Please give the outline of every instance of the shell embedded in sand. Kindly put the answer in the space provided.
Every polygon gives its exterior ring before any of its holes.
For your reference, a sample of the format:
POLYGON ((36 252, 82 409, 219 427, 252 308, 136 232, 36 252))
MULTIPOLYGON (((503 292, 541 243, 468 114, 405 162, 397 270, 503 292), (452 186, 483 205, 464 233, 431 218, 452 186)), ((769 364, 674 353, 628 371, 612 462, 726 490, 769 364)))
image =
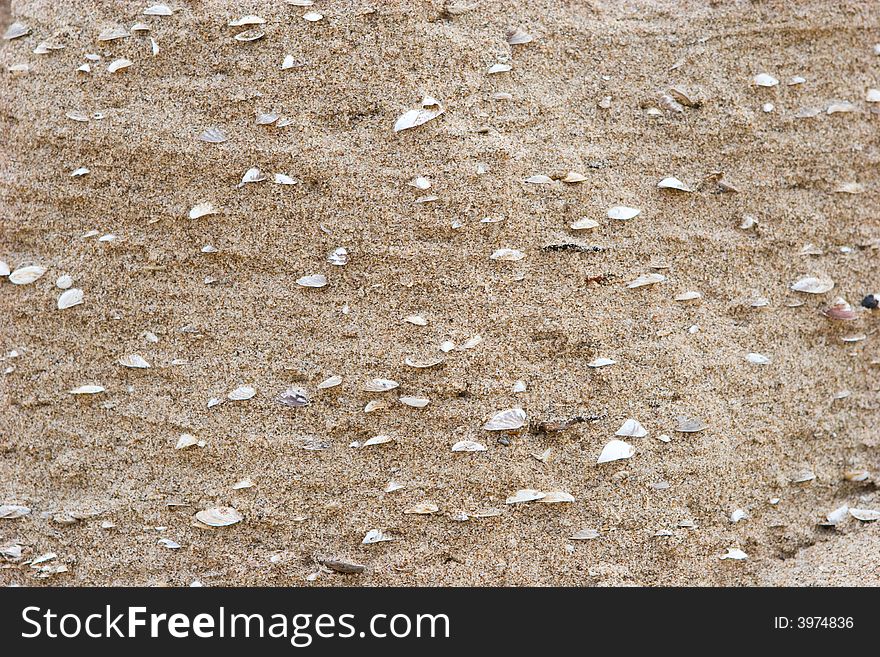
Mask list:
POLYGON ((123 355, 119 360, 119 364, 127 368, 144 369, 150 368, 150 363, 138 354, 123 355))
POLYGON ((520 408, 513 408, 497 412, 489 421, 484 424, 483 429, 491 431, 508 431, 517 430, 523 427, 526 421, 527 416, 524 410, 520 408))
POLYGON ((405 113, 398 118, 394 126, 394 132, 399 132, 420 126, 440 116, 445 111, 442 105, 435 99, 427 96, 423 98, 420 109, 411 110, 405 113))
POLYGON ((657 185, 660 189, 669 189, 684 192, 693 192, 693 190, 680 180, 674 177, 668 177, 661 180, 657 185))
POLYGON ((628 418, 624 423, 614 434, 618 436, 642 438, 648 435, 648 431, 644 428, 640 422, 632 418, 628 418))
POLYGON ((827 292, 834 288, 834 283, 831 279, 826 277, 807 276, 799 279, 792 284, 790 289, 800 292, 812 294, 822 294, 827 292))
POLYGON ((243 517, 237 510, 231 507, 213 507, 197 512, 195 516, 199 522, 210 527, 223 527, 232 525, 242 521, 243 517))
POLYGON ((547 496, 544 492, 532 489, 523 489, 517 491, 506 499, 506 504, 515 504, 540 500, 547 496))
POLYGON ((641 209, 625 206, 616 206, 609 209, 607 213, 608 218, 616 220, 626 221, 634 218, 641 213, 641 209))
POLYGON ((604 446, 597 460, 597 464, 612 462, 617 460, 628 459, 634 455, 635 451, 633 447, 624 441, 616 440, 612 440, 604 446))
POLYGON ((236 401, 248 400, 255 396, 256 390, 250 386, 245 385, 237 388, 228 393, 227 397, 229 400, 236 401))
POLYGON ((8 280, 12 283, 18 285, 24 285, 33 283, 44 275, 47 270, 44 267, 33 265, 17 268, 8 275, 8 280))
POLYGON ((469 440, 463 440, 455 443, 452 447, 452 452, 471 452, 486 451, 486 446, 478 442, 469 440))
POLYGON ((363 389, 368 392, 386 392, 399 387, 399 382, 389 379, 376 378, 369 381, 364 384, 363 389))
POLYGON ((59 297, 57 301, 57 307, 60 311, 83 303, 84 294, 82 290, 78 288, 72 288, 63 292, 59 297))
POLYGON ((299 286, 307 288, 321 288, 327 286, 328 282, 326 277, 322 274, 312 274, 299 278, 296 282, 299 286))
POLYGON ((105 391, 105 387, 98 385, 83 385, 69 391, 70 394, 81 395, 88 395, 101 393, 105 391))

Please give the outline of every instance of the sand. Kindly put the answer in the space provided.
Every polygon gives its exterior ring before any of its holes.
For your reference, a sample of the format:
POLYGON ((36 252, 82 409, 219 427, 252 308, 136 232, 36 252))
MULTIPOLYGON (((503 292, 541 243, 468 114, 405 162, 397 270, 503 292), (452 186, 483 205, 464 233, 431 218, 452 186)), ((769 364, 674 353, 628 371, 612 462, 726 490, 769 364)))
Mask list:
POLYGON ((0 258, 12 267, 41 264, 48 272, 30 286, 0 280, 2 375, 0 379, 0 504, 27 505, 31 515, 0 521, 0 545, 21 545, 23 554, 0 567, 0 583, 31 585, 795 585, 880 584, 880 526, 848 518, 835 528, 817 526, 836 507, 880 508, 878 312, 860 309, 854 322, 833 322, 820 313, 839 296, 854 304, 880 289, 877 114, 865 100, 867 88, 880 86, 880 23, 874 2, 476 2, 466 14, 449 15, 442 2, 317 2, 323 21, 304 21, 307 10, 280 2, 173 2, 173 17, 141 16, 148 2, 3 3, 2 28, 21 20, 32 34, 1 44, 0 258), (628 417, 648 429, 629 459, 596 466, 598 454, 628 417), (426 95, 441 101, 446 113, 420 127, 395 134, 392 125, 426 95), (497 410, 524 408, 530 425, 501 441, 481 427, 497 410), (197 510, 234 506, 244 521, 218 530, 193 526, 197 510), (261 41, 237 42, 227 22, 247 13, 266 18, 261 41), (568 492, 574 503, 505 505, 519 489, 568 492), (670 112, 658 100, 674 84, 701 93, 702 105, 670 112), (58 311, 56 279, 66 273, 84 293, 83 304, 58 311), (296 178, 295 185, 237 184, 250 166, 296 178), (789 291, 805 275, 829 276, 836 287, 818 296, 789 291), (363 575, 339 575, 317 569, 323 557, 365 564, 363 575), (98 44, 101 30, 142 21, 152 30, 98 44), (287 409, 274 398, 293 384, 309 394, 309 406, 287 409), (256 388, 253 399, 206 406, 242 384, 256 388), (42 572, 27 562, 51 551, 67 572, 42 572), (390 393, 364 393, 363 383, 379 376, 400 382, 390 393), (666 281, 633 290, 625 284, 645 273, 662 273, 666 281), (564 432, 540 432, 538 423, 585 417, 564 432), (322 289, 302 289, 296 279, 319 272, 330 280, 322 289), (223 128, 230 140, 210 145, 197 138, 207 127, 223 128), (286 127, 255 125, 256 114, 272 112, 289 119, 286 127), (706 423, 700 433, 675 432, 679 415, 706 423), (606 216, 618 204, 642 209, 626 223, 606 216), (535 41, 510 47, 505 34, 520 25, 535 41), (657 189, 667 175, 682 179, 694 193, 657 189), (117 360, 134 353, 148 360, 150 369, 123 368, 117 360), (31 51, 53 35, 66 47, 40 56, 31 51), (205 200, 219 213, 190 221, 188 211, 205 200), (525 253, 517 263, 489 259, 501 247, 525 253), (459 440, 481 441, 486 452, 452 453, 459 440), (446 339, 460 345, 477 334, 483 340, 471 349, 438 350, 446 339), (423 500, 440 507, 431 516, 402 513, 423 500), (403 361, 438 356, 442 365, 414 370, 403 361), (355 449, 349 443, 388 434, 394 442, 355 449), (488 507, 502 514, 460 521, 453 516, 488 507), (67 391, 89 383, 105 387, 100 395, 71 395, 67 391), (344 268, 325 262, 337 246, 349 251, 344 268), (101 54, 89 74, 75 72, 87 53, 101 54), (398 396, 426 396, 427 408, 407 408, 398 396), (397 540, 362 546, 372 528, 397 540), (826 114, 829 103, 851 101, 857 111, 826 114), (752 84, 760 72, 782 81, 770 89, 752 84), (568 226, 583 217, 600 225, 575 234, 568 226), (206 445, 174 449, 184 432, 206 445), (568 538, 585 527, 600 531, 593 541, 568 538), (111 75, 106 66, 123 56, 133 65, 111 75), (865 482, 845 481, 846 470, 868 470, 865 482), (427 192, 407 184, 419 174, 432 180, 427 192), (731 547, 746 552, 748 560, 720 560, 731 547), (317 384, 337 374, 343 385, 318 391, 317 384), (750 351, 770 356, 767 366, 745 361, 750 351), (695 302, 673 300, 687 289, 703 293, 695 302), (85 122, 68 119, 68 112, 105 115, 85 122), (513 64, 510 73, 486 74, 499 61, 513 64), (618 361, 605 369, 587 367, 600 356, 618 361), (570 170, 585 175, 579 184, 558 181, 570 170), (835 193, 844 183, 860 183, 862 193, 835 193), (308 440, 330 443, 324 451, 302 449, 308 440), (536 174, 555 178, 546 185, 523 182, 536 174), (816 474, 810 483, 792 483, 804 469, 816 474), (402 321, 415 313, 428 320, 424 327, 402 321), (809 119, 795 117, 803 107, 822 111, 809 119), (846 344, 840 337, 859 333, 868 339, 846 344), (738 192, 723 192, 718 171, 738 192), (584 251, 544 247, 580 243, 584 251), (364 413, 374 398, 387 407, 364 413), (26 75, 5 69, 29 63, 26 75), (256 486, 232 490, 245 477, 256 486), (822 255, 800 254, 811 243, 822 255), (758 226, 740 229, 747 214, 758 226))

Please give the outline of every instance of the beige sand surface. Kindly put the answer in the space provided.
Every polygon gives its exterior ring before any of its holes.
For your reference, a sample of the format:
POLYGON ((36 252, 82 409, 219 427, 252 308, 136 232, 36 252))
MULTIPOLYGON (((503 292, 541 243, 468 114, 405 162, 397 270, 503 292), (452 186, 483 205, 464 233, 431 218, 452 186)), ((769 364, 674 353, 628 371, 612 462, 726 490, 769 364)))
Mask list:
POLYGON ((365 564, 362 575, 320 573, 312 585, 620 585, 880 584, 880 526, 848 518, 835 529, 816 525, 838 506, 880 509, 878 313, 859 309, 856 321, 833 322, 820 313, 840 295, 854 305, 879 287, 880 116, 865 99, 869 87, 880 87, 880 20, 875 2, 673 2, 498 2, 459 0, 466 13, 451 15, 441 2, 319 1, 309 10, 278 0, 172 2, 173 17, 141 16, 149 1, 15 2, 1 22, 22 21, 32 33, 0 44, 0 258, 12 267, 41 264, 48 272, 31 285, 0 284, 0 505, 28 505, 30 516, 0 520, 0 545, 21 546, 23 556, 0 565, 0 583, 70 585, 306 585, 323 557, 365 564), (598 454, 628 417, 647 428, 631 459, 596 466, 598 454), (428 94, 443 103, 446 114, 415 129, 394 133, 394 121, 428 94), (494 412, 522 406, 531 426, 503 441, 481 428, 494 412), (215 530, 193 526, 196 511, 232 505, 244 521, 215 530), (506 505, 519 488, 569 492, 574 503, 506 505), (264 39, 240 43, 226 22, 250 13, 265 18, 264 39), (671 112, 658 99, 674 84, 701 93, 702 105, 671 112), (66 273, 84 293, 83 304, 58 311, 56 279, 66 273), (250 166, 295 177, 297 185, 237 184, 250 166), (836 287, 820 296, 791 292, 788 286, 805 275, 829 276, 836 287), (140 21, 151 30, 99 44, 101 30, 140 21), (294 384, 313 400, 304 408, 284 408, 274 398, 294 384), (254 399, 206 406, 242 384, 256 388, 254 399), (390 393, 364 393, 362 384, 377 376, 401 383, 390 393), (27 562, 51 551, 67 572, 42 571, 27 562), (667 276, 661 284, 628 290, 625 283, 652 271, 667 276), (563 432, 540 432, 538 423, 591 417, 563 432), (315 272, 328 276, 327 288, 302 289, 296 279, 315 272), (678 415, 706 422, 702 433, 676 433, 678 415), (229 135, 222 145, 199 142, 200 132, 216 125, 229 135), (619 204, 643 209, 627 223, 606 217, 619 204), (189 209, 207 199, 220 213, 190 221, 189 209), (693 194, 656 188, 666 175, 685 181, 693 194), (535 41, 510 47, 505 34, 520 25, 535 41), (255 125, 257 113, 286 116, 286 127, 255 125), (518 263, 489 259, 500 247, 524 252, 518 263), (382 434, 394 442, 354 450, 348 444, 382 434), (118 359, 139 353, 152 368, 124 369, 118 359), (486 452, 452 453, 459 440, 481 441, 486 452), (483 340, 471 349, 438 350, 445 339, 460 345, 476 334, 483 340), (403 359, 446 358, 440 366, 414 370, 403 359), (423 500, 440 507, 432 516, 402 513, 423 500), (89 383, 105 387, 104 394, 76 396, 67 391, 89 383), (337 246, 350 253, 344 268, 325 262, 337 246), (499 516, 456 520, 487 506, 502 510, 499 516), (423 410, 398 403, 406 395, 430 398, 423 410), (372 528, 396 541, 361 545, 372 528), (39 56, 32 50, 49 39, 66 47, 39 56), (782 81, 770 89, 752 84, 760 72, 782 81), (599 227, 575 234, 568 226, 585 217, 599 227), (584 527, 600 530, 595 541, 568 538, 584 527), (88 74, 76 72, 88 52, 100 55, 88 74), (739 192, 724 192, 711 175, 718 170, 739 192), (206 445, 174 449, 183 432, 206 445), (433 181, 427 192, 407 184, 419 174, 433 181), (746 552, 748 560, 720 560, 730 547, 746 552), (109 74, 107 64, 123 56, 132 66, 109 74), (319 391, 316 384, 337 374, 343 385, 319 391), (749 351, 770 356, 768 366, 746 362, 749 351), (862 482, 844 481, 846 470, 868 470, 862 482), (570 170, 586 176, 576 185, 557 180, 570 170), (685 290, 701 291, 701 301, 674 301, 685 290), (825 113, 841 100, 853 103, 853 112, 825 113), (581 251, 544 248, 567 243, 599 248, 581 251), (307 439, 330 443, 324 451, 302 449, 307 439), (84 122, 68 119, 70 111, 105 117, 84 122), (488 67, 506 61, 512 71, 488 76, 488 67), (846 182, 863 185, 861 193, 835 193, 846 182), (608 368, 587 367, 599 356, 618 361, 608 368), (388 405, 367 415, 363 407, 375 398, 388 405), (553 184, 524 183, 533 175, 551 176, 553 184), (812 482, 792 484, 805 469, 816 474, 812 482), (424 327, 402 321, 415 313, 428 320, 424 327), (741 230, 744 215, 755 216, 757 227, 741 230), (803 107, 822 111, 811 118, 796 118, 803 107), (868 339, 845 344, 840 337, 860 333, 868 339), (255 487, 232 490, 246 476, 255 487), (383 493, 390 480, 405 488, 383 493))

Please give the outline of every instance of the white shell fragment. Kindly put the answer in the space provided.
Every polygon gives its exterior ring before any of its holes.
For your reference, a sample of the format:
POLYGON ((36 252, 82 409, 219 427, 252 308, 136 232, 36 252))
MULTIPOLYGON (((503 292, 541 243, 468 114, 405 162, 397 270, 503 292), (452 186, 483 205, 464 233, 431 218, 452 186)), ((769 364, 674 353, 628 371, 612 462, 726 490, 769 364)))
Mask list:
POLYGON ((395 538, 377 529, 371 529, 366 534, 361 544, 367 545, 376 543, 396 540, 395 538))
POLYGON ((635 451, 633 447, 624 441, 616 440, 612 440, 604 446, 596 464, 600 464, 630 458, 634 455, 635 451))
POLYGON ((228 22, 229 27, 238 27, 250 25, 261 25, 266 23, 265 19, 254 15, 246 15, 228 22))
POLYGON ((142 369, 146 369, 151 367, 149 363, 143 357, 138 354, 132 354, 121 357, 119 360, 119 364, 127 368, 142 369))
POLYGON ((599 368, 608 366, 616 364, 615 360, 608 358, 601 357, 595 359, 587 364, 588 367, 593 368, 599 368))
POLYGON ((29 507, 15 504, 9 505, 3 504, 5 505, 0 505, 0 519, 15 519, 23 517, 30 514, 31 510, 29 507))
POLYGON ((95 385, 84 385, 68 391, 71 394, 79 395, 84 394, 96 394, 104 392, 105 390, 104 386, 95 385))
POLYGON ((533 41, 533 37, 524 31, 522 27, 519 27, 508 32, 507 39, 508 44, 513 45, 523 45, 533 41))
POLYGON ((626 286, 627 288, 632 289, 651 285, 665 281, 667 279, 664 275, 657 273, 647 273, 649 274, 644 274, 629 282, 626 286))
POLYGON ((866 509, 850 508, 849 511, 850 515, 860 521, 865 522, 871 522, 880 520, 880 510, 866 509))
POLYGON ((535 501, 543 499, 546 495, 544 492, 532 489, 522 489, 517 491, 506 499, 506 504, 514 504, 535 501))
POLYGON ((494 251, 490 257, 492 260, 511 261, 517 261, 522 260, 525 256, 524 252, 514 249, 506 248, 502 248, 494 251))
POLYGON ((767 87, 771 87, 775 86, 779 84, 779 80, 772 76, 768 74, 764 73, 760 73, 754 77, 753 81, 756 86, 767 87))
POLYGON ((791 285, 791 290, 811 294, 822 294, 827 292, 834 288, 834 282, 829 278, 821 277, 807 276, 798 280, 791 285))
POLYGON ((228 138, 224 132, 220 129, 215 127, 211 127, 202 132, 199 138, 202 141, 209 143, 222 143, 228 140, 228 138))
POLYGON ((31 29, 25 25, 19 22, 13 22, 8 28, 4 34, 3 39, 8 41, 28 35, 31 31, 31 29))
POLYGON ((43 267, 34 265, 22 267, 11 272, 8 277, 9 281, 14 284, 19 285, 31 284, 43 276, 47 270, 43 267))
POLYGON ((173 16, 173 11, 166 5, 162 4, 158 4, 146 8, 143 12, 144 15, 153 16, 173 16))
POLYGON ((701 432, 709 426, 700 420, 682 416, 677 418, 677 426, 675 430, 682 433, 692 433, 701 432))
POLYGON ((595 228, 599 226, 600 224, 594 220, 587 218, 582 218, 569 225, 572 230, 587 230, 595 228))
POLYGON ((59 297, 57 301, 57 307, 60 311, 83 303, 83 298, 84 294, 82 289, 76 288, 72 288, 63 292, 59 297))
POLYGON ((663 179, 657 184, 658 188, 675 190, 689 193, 694 191, 680 180, 674 177, 668 177, 663 179))
POLYGON ((745 357, 747 361, 754 364, 765 365, 771 363, 771 359, 763 354, 752 352, 747 353, 745 357))
POLYGON ((629 418, 624 423, 614 434, 618 436, 641 438, 648 435, 648 431, 644 428, 642 424, 633 418, 629 418))
POLYGON ((748 555, 743 551, 739 549, 735 548, 728 548, 726 553, 718 557, 722 560, 744 560, 748 559, 748 555))
POLYGON ((634 218, 641 213, 641 209, 625 206, 616 206, 609 209, 607 215, 610 219, 626 221, 634 218))
POLYGON ((527 420, 527 416, 524 410, 520 408, 513 408, 497 412, 489 421, 484 424, 483 429, 491 431, 513 431, 522 428, 527 420))
POLYGON ((397 381, 386 379, 377 378, 371 380, 364 384, 363 389, 368 392, 385 392, 396 388, 400 385, 397 381))
POLYGON ((435 99, 427 96, 423 98, 420 109, 410 110, 399 117, 395 123, 394 128, 394 132, 398 132, 420 126, 438 117, 445 111, 442 105, 435 99))
POLYGON ((406 396, 401 396, 399 399, 400 402, 407 406, 415 408, 422 408, 426 407, 429 403, 429 399, 424 397, 406 396))
POLYGON ((253 387, 244 385, 246 386, 241 386, 228 393, 227 398, 233 401, 239 401, 248 400, 254 397, 257 391, 253 387))
POLYGON ((125 69, 131 66, 132 62, 125 58, 120 58, 115 60, 108 65, 107 69, 109 73, 114 73, 121 70, 125 69))
POLYGON ((404 514, 429 515, 439 511, 439 506, 432 502, 427 501, 418 503, 411 507, 403 511, 404 514))
POLYGON ((199 522, 210 527, 223 527, 232 525, 242 521, 243 517, 237 510, 231 507, 213 507, 198 512, 195 516, 199 522))
POLYGON ((326 379, 320 383, 316 387, 320 390, 327 389, 341 385, 342 381, 342 376, 335 375, 326 379))
POLYGON ((309 288, 324 288, 328 283, 327 278, 322 274, 312 274, 299 278, 296 282, 299 286, 309 288))
POLYGON ((468 440, 463 440, 455 443, 452 447, 452 452, 479 452, 487 450, 486 446, 479 442, 468 440))
POLYGON ((69 275, 65 274, 58 277, 56 280, 55 284, 57 288, 65 290, 70 288, 73 283, 73 278, 69 275))
POLYGON ((216 214, 217 210, 211 202, 204 201, 193 206, 189 212, 189 218, 193 220, 206 216, 216 214))

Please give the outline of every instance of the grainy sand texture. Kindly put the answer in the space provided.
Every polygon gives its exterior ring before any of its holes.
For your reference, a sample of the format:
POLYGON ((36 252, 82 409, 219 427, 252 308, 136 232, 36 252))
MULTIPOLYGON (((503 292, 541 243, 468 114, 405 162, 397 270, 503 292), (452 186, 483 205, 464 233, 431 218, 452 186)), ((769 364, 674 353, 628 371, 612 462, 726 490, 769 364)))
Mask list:
POLYGON ((412 1, 318 0, 310 8, 278 0, 171 2, 172 15, 143 15, 149 1, 3 1, 0 52, 0 258, 13 274, 0 278, 0 581, 8 585, 880 585, 880 429, 879 312, 859 305, 866 295, 879 292, 880 22, 875 1, 412 1), (483 426, 508 408, 510 430, 490 431, 483 426), (603 453, 630 457, 597 463, 603 453))

